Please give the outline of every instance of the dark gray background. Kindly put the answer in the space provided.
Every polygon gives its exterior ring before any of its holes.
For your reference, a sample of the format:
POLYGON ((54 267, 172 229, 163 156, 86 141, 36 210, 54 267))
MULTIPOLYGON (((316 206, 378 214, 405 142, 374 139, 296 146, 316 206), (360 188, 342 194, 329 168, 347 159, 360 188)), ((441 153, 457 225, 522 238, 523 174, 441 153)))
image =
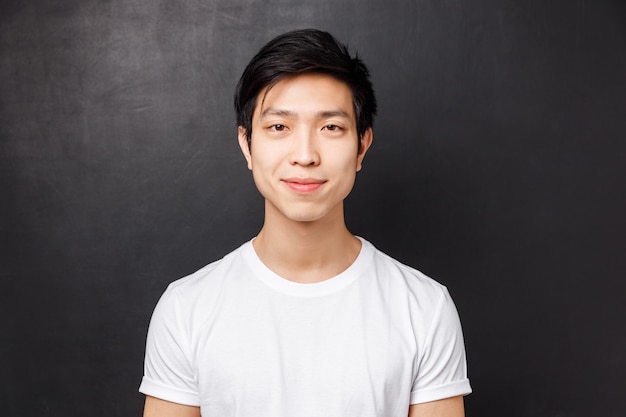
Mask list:
POLYGON ((33 0, 0 2, 0 326, 0 413, 4 416, 128 416, 141 414, 143 398, 137 391, 142 372, 145 335, 152 309, 167 283, 215 260, 256 234, 262 222, 262 205, 237 146, 231 95, 238 76, 255 51, 272 36, 293 28, 314 27, 329 30, 359 53, 371 68, 380 106, 373 145, 346 208, 350 228, 396 258, 422 270, 450 288, 464 324, 471 381, 475 392, 466 399, 468 416, 623 416, 626 383, 626 190, 626 7, 623 1, 430 0, 266 1, 33 0))

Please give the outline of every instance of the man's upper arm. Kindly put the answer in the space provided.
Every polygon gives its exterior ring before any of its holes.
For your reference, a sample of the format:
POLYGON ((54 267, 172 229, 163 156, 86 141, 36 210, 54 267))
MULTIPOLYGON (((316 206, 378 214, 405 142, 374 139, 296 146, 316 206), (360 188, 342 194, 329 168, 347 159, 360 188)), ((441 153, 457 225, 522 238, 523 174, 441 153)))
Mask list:
POLYGON ((143 417, 199 417, 201 416, 199 407, 184 405, 171 402, 150 396, 146 396, 143 417))
POLYGON ((459 317, 455 306, 445 286, 442 295, 434 312, 431 324, 429 336, 424 342, 418 342, 420 349, 420 355, 419 360, 414 362, 413 374, 414 379, 411 391, 410 404, 420 404, 471 393, 471 389, 467 375, 467 368, 464 341, 459 317))
POLYGON ((157 305, 151 319, 147 337, 144 367, 144 372, 139 391, 146 395, 173 401, 178 403, 198 406, 200 404, 197 383, 195 376, 194 365, 190 357, 191 347, 188 342, 191 338, 188 326, 191 321, 185 318, 189 316, 183 308, 185 304, 170 287, 162 296, 157 305))
POLYGON ((409 417, 465 417, 463 395, 430 402, 411 405, 409 409, 409 417))

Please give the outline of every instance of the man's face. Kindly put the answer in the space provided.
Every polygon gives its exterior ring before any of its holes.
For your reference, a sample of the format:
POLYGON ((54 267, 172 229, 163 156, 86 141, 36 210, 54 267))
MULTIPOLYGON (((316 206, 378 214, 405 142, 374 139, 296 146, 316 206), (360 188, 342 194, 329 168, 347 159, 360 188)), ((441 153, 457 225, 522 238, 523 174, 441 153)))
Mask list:
POLYGON ((361 140, 361 147, 358 151, 357 131, 351 91, 346 84, 328 75, 316 74, 306 74, 284 79, 270 89, 261 91, 252 119, 252 135, 250 149, 244 128, 239 127, 239 142, 258 189, 266 201, 266 221, 271 217, 300 222, 309 222, 327 219, 333 216, 343 216, 343 201, 352 189, 357 171, 361 169, 362 160, 371 143, 372 134, 369 128, 361 140))

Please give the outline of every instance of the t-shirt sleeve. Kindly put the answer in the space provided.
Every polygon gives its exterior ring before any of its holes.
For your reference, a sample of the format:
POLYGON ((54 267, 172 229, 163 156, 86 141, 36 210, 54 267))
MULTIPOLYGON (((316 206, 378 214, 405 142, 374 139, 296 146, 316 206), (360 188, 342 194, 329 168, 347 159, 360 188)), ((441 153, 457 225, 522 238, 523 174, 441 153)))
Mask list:
POLYGON ((434 317, 425 342, 418 357, 411 394, 410 403, 414 404, 428 402, 471 393, 471 388, 467 375, 466 354, 460 320, 455 306, 445 286, 442 295, 435 311, 434 317))
POLYGON ((196 375, 192 365, 189 340, 189 322, 183 319, 181 302, 174 288, 170 286, 163 295, 157 305, 152 316, 147 336, 144 374, 139 391, 147 395, 176 403, 193 406, 200 406, 196 375))

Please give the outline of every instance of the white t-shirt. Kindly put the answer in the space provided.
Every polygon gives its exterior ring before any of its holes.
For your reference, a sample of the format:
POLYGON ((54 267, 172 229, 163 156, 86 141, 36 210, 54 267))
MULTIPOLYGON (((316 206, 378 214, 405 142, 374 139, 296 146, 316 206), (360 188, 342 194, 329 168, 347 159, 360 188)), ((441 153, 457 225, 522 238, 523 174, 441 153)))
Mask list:
POLYGON ((173 402, 200 407, 203 416, 236 417, 406 417, 409 405, 470 393, 463 338, 458 314, 446 288, 421 273, 394 260, 361 239, 362 247, 357 259, 347 270, 333 278, 315 284, 300 284, 282 278, 266 267, 257 256, 250 241, 220 260, 210 264, 191 275, 170 284, 155 309, 148 333, 144 375, 140 388, 141 393, 173 402))

